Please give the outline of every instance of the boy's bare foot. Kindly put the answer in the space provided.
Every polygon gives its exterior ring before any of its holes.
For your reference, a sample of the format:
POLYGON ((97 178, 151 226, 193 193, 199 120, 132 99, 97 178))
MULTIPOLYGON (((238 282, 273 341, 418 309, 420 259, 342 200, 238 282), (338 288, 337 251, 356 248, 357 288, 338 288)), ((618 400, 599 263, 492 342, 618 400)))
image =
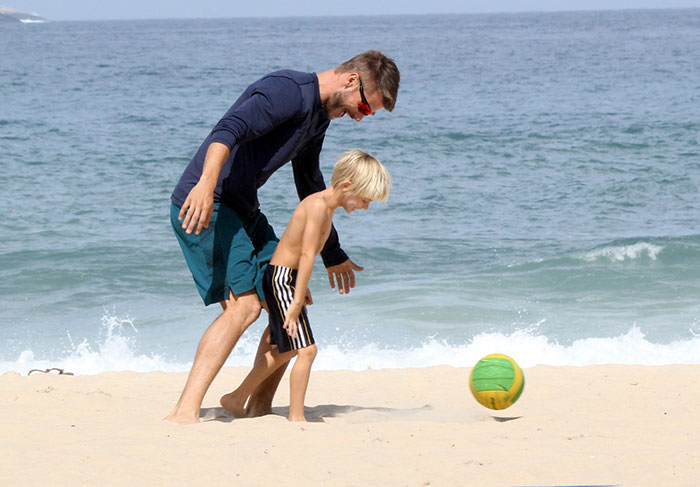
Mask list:
POLYGON ((290 408, 288 419, 291 422, 307 422, 303 409, 303 407, 301 411, 298 410, 292 411, 293 408, 290 408))
POLYGON ((192 424, 196 424, 200 422, 200 420, 198 416, 180 414, 177 410, 175 410, 167 416, 162 419, 165 421, 170 422, 176 424, 185 425, 192 424))
POLYGON ((229 412, 236 418, 242 418, 246 417, 246 411, 244 407, 247 397, 239 396, 234 390, 232 393, 226 394, 220 398, 220 404, 229 412))

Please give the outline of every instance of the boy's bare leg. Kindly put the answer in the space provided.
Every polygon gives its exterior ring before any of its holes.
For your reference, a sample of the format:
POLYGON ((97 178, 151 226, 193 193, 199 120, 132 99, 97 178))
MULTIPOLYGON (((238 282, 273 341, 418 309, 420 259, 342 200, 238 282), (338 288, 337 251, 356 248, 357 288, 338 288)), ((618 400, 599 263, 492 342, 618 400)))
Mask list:
POLYGON ((304 414, 304 400, 307 388, 312 364, 317 352, 317 348, 314 344, 310 346, 298 350, 298 355, 290 375, 290 398, 289 421, 306 421, 304 414))
POLYGON ((277 349, 273 349, 264 354, 257 359, 252 369, 237 389, 221 397, 220 402, 222 406, 230 412, 235 417, 245 417, 246 415, 244 406, 246 401, 253 391, 266 379, 274 372, 283 365, 285 365, 296 355, 296 351, 292 351, 283 353, 279 353, 277 349))
POLYGON ((222 302, 223 312, 207 329, 199 343, 192 368, 183 391, 173 411, 164 420, 180 424, 198 423, 201 404, 206 392, 243 332, 257 319, 260 313, 260 303, 257 295, 253 290, 237 296, 231 294, 229 300, 222 302))
MULTIPOLYGON (((266 415, 271 413, 272 402, 275 394, 288 365, 288 361, 284 363, 259 385, 253 392, 250 397, 246 411, 246 416, 251 417, 256 417, 266 415)), ((266 353, 272 350, 269 340, 269 325, 262 335, 256 355, 256 362, 266 353)))

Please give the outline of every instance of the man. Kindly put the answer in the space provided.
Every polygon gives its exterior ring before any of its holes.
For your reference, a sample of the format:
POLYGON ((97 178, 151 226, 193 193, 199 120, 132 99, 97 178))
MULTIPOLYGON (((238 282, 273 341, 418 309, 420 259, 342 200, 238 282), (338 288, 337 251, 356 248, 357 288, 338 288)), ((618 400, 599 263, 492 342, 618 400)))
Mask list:
MULTIPOLYGON (((292 160, 295 183, 300 199, 325 188, 318 158, 329 121, 347 115, 358 122, 381 109, 394 110, 401 75, 393 61, 377 51, 366 51, 333 69, 317 74, 287 70, 271 73, 249 86, 207 137, 185 170, 171 197, 171 222, 205 306, 218 301, 224 310, 206 331, 199 343, 192 368, 179 401, 166 420, 182 424, 197 423, 204 395, 241 335, 259 316, 264 295, 261 284, 263 274, 277 243, 277 239, 265 216, 260 212, 257 191, 277 169, 292 160)), ((321 253, 332 289, 337 284, 340 293, 348 293, 354 285, 354 272, 363 270, 350 260, 340 247, 337 233, 333 227, 321 253)), ((269 412, 273 395, 284 371, 283 367, 258 388, 249 401, 249 414, 256 415, 269 412)), ((270 348, 265 334, 260 342, 258 357, 270 348)))

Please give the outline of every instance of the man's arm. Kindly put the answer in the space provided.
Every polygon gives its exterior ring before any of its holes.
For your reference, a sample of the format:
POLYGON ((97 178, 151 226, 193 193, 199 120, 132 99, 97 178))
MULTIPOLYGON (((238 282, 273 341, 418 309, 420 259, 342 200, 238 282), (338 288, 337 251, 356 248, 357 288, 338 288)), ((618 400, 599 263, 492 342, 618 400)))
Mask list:
POLYGON ((214 142, 209 145, 205 158, 202 174, 198 182, 191 190, 181 208, 178 219, 183 221, 182 228, 186 229, 186 233, 190 234, 193 230, 198 235, 203 228, 207 228, 213 213, 214 193, 220 173, 230 154, 229 148, 225 144, 214 142))
POLYGON ((285 77, 268 77, 257 83, 254 90, 247 94, 248 98, 243 101, 237 101, 212 130, 211 142, 219 142, 231 149, 236 145, 258 138, 266 134, 281 124, 299 115, 302 104, 302 98, 297 84, 285 77))
POLYGON ((271 78, 261 81, 247 99, 234 105, 217 124, 211 134, 200 180, 190 191, 181 209, 179 216, 187 233, 199 234, 203 228, 208 227, 213 211, 215 189, 221 172, 229 157, 234 146, 259 137, 269 132, 277 126, 295 117, 301 106, 301 96, 297 85, 286 78, 271 78))
MULTIPOLYGON (((364 269, 351 261, 341 247, 336 229, 332 226, 329 236, 324 245, 321 255, 328 274, 330 287, 335 289, 336 283, 341 294, 348 294, 355 284, 354 272, 364 269)), ((313 193, 323 190, 326 186, 320 168, 319 157, 323 142, 323 135, 311 144, 292 161, 295 182, 300 200, 313 193)))

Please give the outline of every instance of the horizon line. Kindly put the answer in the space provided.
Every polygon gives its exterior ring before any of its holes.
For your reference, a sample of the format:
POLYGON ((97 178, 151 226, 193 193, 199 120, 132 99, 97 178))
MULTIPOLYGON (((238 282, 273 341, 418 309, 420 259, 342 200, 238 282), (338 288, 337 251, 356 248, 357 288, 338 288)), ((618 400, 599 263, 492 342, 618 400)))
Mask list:
POLYGON ((457 15, 462 16, 497 15, 540 14, 577 13, 612 12, 650 11, 700 10, 700 7, 652 7, 640 8, 636 7, 624 8, 597 8, 588 9, 536 10, 483 11, 471 12, 436 12, 377 14, 316 14, 294 15, 258 15, 213 17, 205 16, 200 17, 180 16, 148 17, 118 18, 107 18, 63 19, 53 20, 38 13, 30 14, 41 17, 46 23, 55 22, 94 22, 147 21, 174 20, 222 20, 245 19, 279 19, 360 17, 364 18, 371 17, 404 17, 457 15))

